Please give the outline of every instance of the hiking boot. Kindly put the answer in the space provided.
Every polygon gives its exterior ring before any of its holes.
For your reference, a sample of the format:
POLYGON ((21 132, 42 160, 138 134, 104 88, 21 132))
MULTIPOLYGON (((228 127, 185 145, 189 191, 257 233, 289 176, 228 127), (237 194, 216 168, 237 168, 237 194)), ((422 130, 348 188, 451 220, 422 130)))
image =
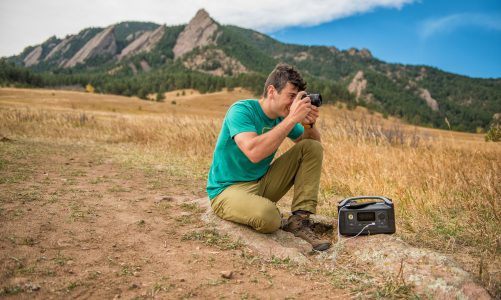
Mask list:
POLYGON ((309 218, 299 215, 291 215, 288 220, 286 224, 283 224, 282 229, 285 231, 293 233, 297 237, 299 237, 311 244, 314 250, 321 251, 327 250, 331 246, 331 242, 327 240, 322 240, 314 233, 310 227, 310 222, 309 218))

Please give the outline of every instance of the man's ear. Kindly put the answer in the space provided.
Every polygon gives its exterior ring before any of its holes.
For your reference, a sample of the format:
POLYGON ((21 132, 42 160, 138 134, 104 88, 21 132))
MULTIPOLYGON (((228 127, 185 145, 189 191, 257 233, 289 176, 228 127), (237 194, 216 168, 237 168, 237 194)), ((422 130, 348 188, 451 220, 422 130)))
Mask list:
POLYGON ((274 86, 273 85, 269 85, 267 88, 267 93, 269 97, 274 97, 277 91, 276 90, 274 86))

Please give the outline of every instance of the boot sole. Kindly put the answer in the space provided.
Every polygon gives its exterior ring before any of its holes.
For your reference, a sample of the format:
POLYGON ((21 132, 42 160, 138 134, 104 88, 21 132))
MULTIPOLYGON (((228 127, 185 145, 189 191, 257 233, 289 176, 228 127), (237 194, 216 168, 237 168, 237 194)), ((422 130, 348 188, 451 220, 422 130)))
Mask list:
POLYGON ((330 248, 331 247, 331 243, 325 243, 318 245, 315 247, 313 247, 314 250, 319 251, 324 251, 330 248))

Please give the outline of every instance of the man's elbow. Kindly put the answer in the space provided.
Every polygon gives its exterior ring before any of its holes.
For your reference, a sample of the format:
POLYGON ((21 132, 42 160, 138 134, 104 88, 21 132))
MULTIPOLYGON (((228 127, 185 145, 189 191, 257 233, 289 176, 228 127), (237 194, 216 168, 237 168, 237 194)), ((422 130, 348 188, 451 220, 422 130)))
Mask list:
POLYGON ((260 162, 263 158, 257 154, 255 153, 249 153, 248 155, 247 153, 247 158, 253 163, 255 164, 260 162))
POLYGON ((251 150, 247 150, 249 151, 243 151, 247 158, 253 163, 258 163, 265 158, 261 156, 259 152, 251 150))

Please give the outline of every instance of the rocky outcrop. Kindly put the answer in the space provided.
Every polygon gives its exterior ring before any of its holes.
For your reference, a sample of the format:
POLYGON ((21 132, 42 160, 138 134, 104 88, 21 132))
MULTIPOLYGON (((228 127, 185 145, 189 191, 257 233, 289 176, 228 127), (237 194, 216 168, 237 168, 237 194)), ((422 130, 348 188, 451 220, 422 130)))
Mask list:
POLYGON ((59 52, 62 54, 63 54, 67 51, 69 47, 67 47, 72 40, 74 36, 71 36, 66 38, 56 45, 47 55, 44 59, 44 61, 46 61, 52 58, 55 54, 59 52))
POLYGON ((141 60, 140 63, 141 69, 145 72, 149 72, 151 69, 151 67, 146 60, 141 60))
POLYGON ((173 49, 175 59, 176 59, 198 47, 206 46, 214 43, 216 34, 218 27, 217 23, 213 20, 205 10, 200 9, 194 17, 180 34, 173 49))
POLYGON ((137 54, 143 52, 150 52, 157 44, 165 33, 166 27, 164 26, 159 26, 156 30, 152 31, 147 31, 143 33, 126 47, 122 51, 118 57, 119 61, 120 60, 127 56, 137 54))
POLYGON ((138 72, 137 68, 133 63, 129 63, 128 65, 132 71, 135 76, 138 72))
POLYGON ((88 59, 94 57, 98 55, 108 54, 115 55, 117 51, 117 47, 114 32, 114 24, 99 33, 91 39, 69 60, 64 64, 64 68, 72 67, 78 64, 83 62, 88 59))
POLYGON ((359 50, 355 48, 351 48, 347 50, 347 53, 352 56, 356 56, 357 55, 363 58, 370 59, 368 58, 372 58, 372 54, 371 53, 368 49, 364 48, 360 50, 359 50))
POLYGON ((339 49, 333 46, 332 46, 328 47, 328 48, 331 53, 336 54, 340 53, 339 49))
POLYGON ((194 56, 188 57, 183 63, 185 67, 192 70, 196 70, 202 72, 207 73, 218 76, 231 75, 237 75, 243 73, 247 73, 248 71, 239 61, 233 58, 227 56, 222 50, 218 49, 210 49, 194 56))
MULTIPOLYGON (((366 273, 372 277, 371 282, 385 282, 389 284, 399 284, 411 288, 414 293, 425 298, 438 299, 491 299, 486 290, 477 284, 467 272, 460 268, 458 264, 446 256, 427 249, 414 247, 404 242, 394 235, 383 235, 363 236, 348 238, 337 235, 337 220, 324 216, 312 215, 314 230, 319 229, 333 240, 334 244, 330 249, 320 253, 312 251, 311 246, 303 240, 288 232, 279 230, 271 234, 261 234, 248 227, 220 219, 211 211, 209 198, 203 198, 192 201, 205 210, 202 218, 206 226, 241 243, 265 259, 272 259, 277 258, 294 262, 298 264, 309 264, 315 260, 320 261, 325 269, 330 271, 351 269, 366 273), (360 270, 361 265, 368 269, 360 270)), ((346 276, 343 270, 338 276, 346 276)), ((282 211, 283 216, 288 214, 282 211)))
POLYGON ((298 53, 297 53, 295 57, 294 56, 294 60, 297 62, 300 62, 310 58, 310 54, 308 52, 302 51, 298 53))
POLYGON ((356 100, 358 100, 362 94, 362 92, 366 89, 367 85, 367 81, 364 77, 364 73, 360 69, 356 74, 350 83, 348 87, 348 91, 356 96, 356 100))
POLYGON ((25 66, 28 67, 38 64, 40 62, 40 58, 42 54, 43 50, 41 46, 38 46, 34 49, 27 55, 23 61, 25 66))
POLYGON ((439 109, 438 102, 434 99, 432 97, 430 93, 427 89, 420 89, 420 97, 424 100, 425 100, 427 105, 434 111, 438 111, 439 109))
POLYGON ((366 58, 368 59, 373 57, 371 52, 367 49, 366 48, 362 48, 359 52, 359 54, 361 57, 366 58))

